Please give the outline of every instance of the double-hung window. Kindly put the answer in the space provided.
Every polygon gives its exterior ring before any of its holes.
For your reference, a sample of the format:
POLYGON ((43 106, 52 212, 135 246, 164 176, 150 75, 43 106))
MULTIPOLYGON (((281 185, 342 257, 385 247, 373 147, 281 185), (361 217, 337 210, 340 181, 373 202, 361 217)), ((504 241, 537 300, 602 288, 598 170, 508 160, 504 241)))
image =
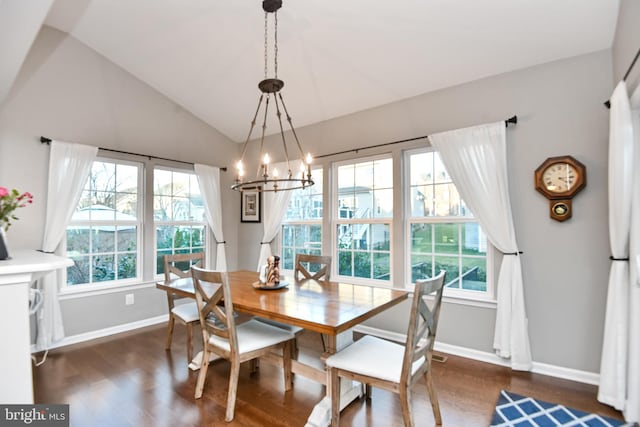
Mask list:
POLYGON ((66 235, 67 256, 74 260, 74 265, 67 268, 67 285, 95 284, 102 282, 131 282, 141 277, 140 263, 142 226, 141 189, 143 166, 139 163, 101 159, 94 161, 77 207, 67 228, 66 235))
POLYGON ((388 285, 391 279, 391 235, 393 216, 393 162, 391 156, 387 155, 336 163, 334 167, 333 201, 333 231, 335 270, 340 279, 355 282, 366 278, 365 283, 378 283, 388 285))
POLYGON ((154 172, 154 213, 156 260, 156 273, 160 275, 163 271, 162 255, 205 252, 207 229, 204 204, 199 188, 196 175, 190 172, 155 167, 154 172))
POLYGON ((161 273, 163 269, 162 256, 166 254, 201 252, 206 251, 207 231, 203 202, 195 174, 191 171, 155 166, 151 161, 143 160, 139 161, 101 158, 94 161, 79 202, 66 231, 66 243, 67 255, 75 264, 67 269, 67 288, 79 290, 102 286, 112 286, 138 284, 161 273), (153 182, 153 192, 145 192, 144 182, 153 182), (149 209, 145 211, 146 206, 153 206, 153 212, 149 209), (149 252, 153 252, 154 256, 144 256, 149 252), (142 262, 156 258, 154 262, 142 262))
POLYGON ((317 255, 322 255, 322 230, 323 208, 323 168, 312 169, 314 185, 306 188, 293 191, 282 225, 281 236, 281 268, 285 270, 294 270, 295 257, 297 253, 317 255))
POLYGON ((490 298, 492 294, 491 281, 487 279, 490 272, 487 254, 487 239, 479 224, 460 196, 437 152, 427 149, 408 151, 404 162, 407 166, 406 211, 407 276, 413 281, 434 276, 441 270, 447 270, 445 294, 464 298, 475 297, 482 299, 490 298))

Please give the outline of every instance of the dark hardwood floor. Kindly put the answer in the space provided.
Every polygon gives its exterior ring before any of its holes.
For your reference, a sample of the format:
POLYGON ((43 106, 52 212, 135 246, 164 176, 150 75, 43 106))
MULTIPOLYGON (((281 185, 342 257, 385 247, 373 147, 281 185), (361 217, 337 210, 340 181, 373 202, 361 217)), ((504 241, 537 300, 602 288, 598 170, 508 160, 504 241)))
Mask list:
MULTIPOLYGON (((248 365, 241 368, 234 422, 224 422, 229 366, 225 361, 216 361, 210 366, 203 398, 196 401, 193 397, 197 373, 187 368, 185 329, 176 326, 172 351, 164 351, 165 325, 160 325, 51 351, 45 364, 34 368, 35 403, 70 403, 70 425, 81 427, 106 426, 148 426, 153 427, 208 426, 304 426, 314 406, 325 394, 323 387, 300 376, 295 376, 293 390, 285 394, 281 370, 264 362, 256 374, 250 375, 248 365)), ((597 387, 530 373, 514 372, 506 368, 449 355, 445 363, 433 362, 434 383, 438 393, 444 426, 474 427, 488 426, 496 400, 501 389, 620 419, 620 413, 596 401, 597 387)), ((342 412, 340 425, 378 427, 402 426, 400 405, 396 395, 374 388, 371 401, 356 400, 342 412)), ((433 426, 433 418, 425 384, 420 382, 414 389, 412 401, 417 426, 433 426)), ((322 350, 318 334, 305 331, 300 340, 300 358, 309 361, 322 350)), ((194 341, 201 336, 197 328, 194 332, 194 341)), ((195 343, 195 351, 202 347, 195 343)))

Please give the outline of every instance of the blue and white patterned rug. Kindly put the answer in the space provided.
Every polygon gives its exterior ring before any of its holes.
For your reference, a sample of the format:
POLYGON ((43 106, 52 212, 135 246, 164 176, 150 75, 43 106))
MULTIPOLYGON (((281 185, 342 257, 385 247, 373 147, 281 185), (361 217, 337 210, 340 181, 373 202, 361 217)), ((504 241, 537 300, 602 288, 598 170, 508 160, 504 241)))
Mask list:
POLYGON ((626 424, 622 421, 596 414, 584 412, 556 404, 546 402, 502 390, 492 419, 491 427, 541 427, 564 426, 609 427, 633 426, 636 424, 626 424))

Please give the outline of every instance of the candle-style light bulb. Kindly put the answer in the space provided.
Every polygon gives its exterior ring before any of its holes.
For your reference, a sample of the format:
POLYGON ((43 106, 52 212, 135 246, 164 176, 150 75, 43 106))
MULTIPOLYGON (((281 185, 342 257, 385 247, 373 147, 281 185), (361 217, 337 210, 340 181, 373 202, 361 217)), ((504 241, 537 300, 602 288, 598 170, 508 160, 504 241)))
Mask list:
POLYGON ((267 180, 269 176, 268 165, 270 161, 270 157, 269 157, 268 153, 265 153, 263 157, 262 169, 263 169, 262 175, 264 180, 266 181, 267 180))
POLYGON ((310 181, 311 181, 311 168, 312 158, 310 153, 308 153, 306 157, 307 169, 307 180, 310 181))
POLYGON ((244 175, 244 171, 242 162, 240 159, 236 164, 236 168, 237 172, 236 177, 236 183, 240 183, 242 180, 244 175))
POLYGON ((279 169, 275 168, 273 170, 273 175, 274 179, 277 179, 279 174, 278 170, 279 169))

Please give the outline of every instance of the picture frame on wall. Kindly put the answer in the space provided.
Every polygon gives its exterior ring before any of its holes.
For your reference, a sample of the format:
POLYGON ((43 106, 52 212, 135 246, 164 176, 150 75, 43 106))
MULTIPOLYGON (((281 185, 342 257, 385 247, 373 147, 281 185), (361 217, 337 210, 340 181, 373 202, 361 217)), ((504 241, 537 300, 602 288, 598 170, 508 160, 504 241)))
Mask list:
POLYGON ((262 204, 260 186, 253 189, 246 189, 241 192, 241 222, 260 223, 261 219, 262 204))

